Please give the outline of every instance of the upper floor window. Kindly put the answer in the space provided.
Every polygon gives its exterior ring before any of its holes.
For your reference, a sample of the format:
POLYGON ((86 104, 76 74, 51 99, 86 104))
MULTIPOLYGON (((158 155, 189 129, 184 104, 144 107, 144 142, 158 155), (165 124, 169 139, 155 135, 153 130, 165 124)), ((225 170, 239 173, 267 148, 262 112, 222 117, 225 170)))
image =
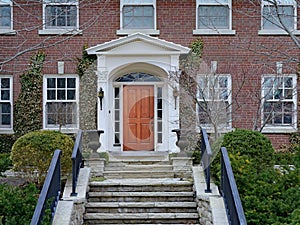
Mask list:
POLYGON ((156 34, 160 34, 156 31, 156 0, 121 0, 120 2, 121 14, 120 23, 121 30, 118 31, 118 34, 129 33, 133 33, 130 31, 140 31, 145 33, 156 34))
POLYGON ((78 119, 79 121, 78 112, 78 80, 77 76, 49 76, 44 77, 44 128, 55 128, 74 129, 78 128, 78 119))
MULTIPOLYGON (((79 13, 78 0, 46 0, 44 1, 43 2, 43 6, 44 30, 49 30, 51 34, 52 33, 56 30, 60 31, 64 30, 67 35, 66 30, 77 30, 79 27, 79 13)), ((40 34, 47 34, 47 31, 45 32, 40 32, 40 34)))
POLYGON ((12 105, 13 107, 12 98, 12 77, 5 76, 1 76, 0 79, 0 85, 1 83, 0 90, 0 131, 7 130, 11 130, 12 128, 12 105))
POLYGON ((12 1, 10 0, 0 0, 0 29, 12 29, 12 1))
POLYGON ((198 83, 197 108, 198 120, 201 126, 211 130, 215 127, 218 127, 219 130, 231 129, 231 75, 203 75, 199 76, 198 83))
POLYGON ((231 0, 197 0, 197 10, 196 8, 197 16, 196 23, 197 29, 192 33, 197 34, 235 34, 235 32, 230 30, 233 28, 231 23, 232 19, 231 0))
POLYGON ((262 0, 262 10, 261 29, 260 34, 269 33, 277 33, 281 34, 286 33, 287 30, 292 31, 297 30, 297 4, 295 0, 262 0))
POLYGON ((262 120, 263 131, 282 132, 285 128, 296 129, 297 125, 297 104, 296 83, 297 75, 284 75, 286 76, 278 75, 267 75, 262 77, 262 97, 263 101, 262 120))

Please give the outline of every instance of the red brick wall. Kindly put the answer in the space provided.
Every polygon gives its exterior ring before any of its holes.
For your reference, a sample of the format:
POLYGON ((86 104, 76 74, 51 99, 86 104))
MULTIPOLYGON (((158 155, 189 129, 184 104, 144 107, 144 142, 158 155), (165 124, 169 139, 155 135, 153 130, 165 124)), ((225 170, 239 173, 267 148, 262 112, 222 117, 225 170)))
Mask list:
MULTIPOLYGON (((299 50, 288 36, 259 36, 258 31, 260 27, 260 5, 255 6, 246 0, 233 0, 232 27, 236 31, 236 35, 228 36, 224 35, 202 36, 197 36, 192 33, 196 26, 196 1, 184 0, 157 0, 157 27, 160 31, 159 38, 174 42, 188 47, 194 39, 200 38, 204 41, 203 59, 209 66, 211 61, 218 61, 217 73, 232 74, 233 94, 233 127, 252 129, 259 101, 255 96, 260 96, 260 89, 261 75, 267 73, 274 73, 276 61, 283 61, 283 73, 295 73, 296 64, 291 62, 292 57, 299 59, 299 50)), ((120 6, 118 0, 102 1, 80 1, 80 29, 83 31, 82 35, 70 36, 38 35, 38 30, 42 28, 42 5, 37 1, 18 0, 14 8, 14 28, 18 34, 9 36, 0 34, 0 62, 12 57, 14 58, 1 67, 0 74, 14 74, 14 99, 19 94, 19 77, 27 67, 30 57, 39 48, 44 48, 47 54, 44 70, 45 74, 57 74, 57 61, 65 61, 65 73, 76 73, 76 56, 80 58, 83 45, 93 46, 119 37, 115 33, 120 27, 120 6), (18 58, 13 56, 19 54, 18 58), (36 50, 33 46, 37 46, 36 50)), ((269 135, 276 147, 280 146, 281 142, 288 143, 287 135, 269 135)))

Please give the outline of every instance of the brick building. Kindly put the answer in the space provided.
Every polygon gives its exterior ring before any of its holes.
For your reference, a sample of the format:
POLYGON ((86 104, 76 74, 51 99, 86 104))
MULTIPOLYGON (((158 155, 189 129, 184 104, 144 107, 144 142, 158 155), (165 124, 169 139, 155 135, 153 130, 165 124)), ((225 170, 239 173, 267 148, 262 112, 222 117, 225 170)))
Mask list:
MULTIPOLYGON (((299 68, 300 2, 296 0, 253 1, 247 0, 75 0, 49 0, 43 1, 27 0, 0 0, 0 71, 1 87, 0 130, 2 134, 13 133, 13 104, 20 92, 20 75, 27 69, 30 57, 39 50, 45 51, 47 55, 43 68, 43 111, 41 129, 58 129, 59 125, 57 119, 59 115, 64 117, 63 128, 64 132, 75 132, 79 129, 94 129, 105 130, 101 137, 101 149, 115 151, 134 150, 176 151, 176 135, 171 131, 179 127, 180 114, 178 104, 185 99, 177 98, 174 90, 180 90, 180 85, 170 79, 171 75, 178 73, 180 66, 180 56, 188 53, 192 42, 200 38, 203 43, 202 61, 208 69, 205 73, 218 78, 217 86, 201 79, 203 71, 199 71, 199 86, 210 90, 218 90, 219 96, 216 102, 225 102, 226 120, 226 131, 236 128, 259 129, 270 138, 275 148, 289 143, 290 134, 297 131, 297 72, 299 68), (80 78, 77 73, 78 57, 82 58, 82 47, 88 45, 87 53, 98 58, 80 78), (104 91, 101 103, 98 95, 100 90, 104 91)), ((210 119, 197 118, 201 125, 210 129, 210 119)), ((205 100, 210 103, 209 90, 205 100)), ((199 115, 204 112, 197 108, 199 115)))

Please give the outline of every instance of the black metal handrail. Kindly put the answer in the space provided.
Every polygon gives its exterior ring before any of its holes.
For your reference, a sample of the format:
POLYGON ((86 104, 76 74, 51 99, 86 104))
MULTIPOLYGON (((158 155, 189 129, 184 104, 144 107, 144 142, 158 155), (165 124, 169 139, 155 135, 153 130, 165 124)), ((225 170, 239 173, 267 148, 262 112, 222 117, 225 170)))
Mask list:
POLYGON ((207 129, 201 128, 201 163, 204 170, 205 178, 206 182, 206 186, 205 193, 210 193, 212 192, 210 186, 210 179, 211 175, 210 172, 210 168, 212 153, 206 130, 207 129))
POLYGON ((245 225, 247 224, 244 212, 238 191, 234 176, 231 165, 226 148, 222 146, 221 151, 221 193, 224 199, 228 217, 230 225, 245 225))
POLYGON ((52 219, 53 219, 55 210, 60 197, 61 190, 61 163, 60 165, 61 150, 55 150, 46 176, 44 184, 37 203, 32 219, 30 225, 40 225, 42 222, 43 218, 45 214, 45 210, 50 206, 51 214, 52 219))
POLYGON ((83 167, 82 144, 82 130, 79 130, 77 134, 73 150, 72 155, 72 191, 71 196, 77 196, 76 189, 79 172, 81 170, 79 169, 83 167))

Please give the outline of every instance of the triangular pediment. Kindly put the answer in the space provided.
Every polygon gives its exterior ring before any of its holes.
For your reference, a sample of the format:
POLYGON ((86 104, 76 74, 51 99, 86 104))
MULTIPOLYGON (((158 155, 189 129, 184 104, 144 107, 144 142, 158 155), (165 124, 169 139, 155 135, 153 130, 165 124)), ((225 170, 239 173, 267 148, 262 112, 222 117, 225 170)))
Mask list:
POLYGON ((190 49, 181 45, 177 44, 154 37, 139 33, 136 33, 131 35, 100 44, 93 47, 87 49, 88 54, 105 55, 171 55, 175 54, 176 55, 189 53, 190 49))

